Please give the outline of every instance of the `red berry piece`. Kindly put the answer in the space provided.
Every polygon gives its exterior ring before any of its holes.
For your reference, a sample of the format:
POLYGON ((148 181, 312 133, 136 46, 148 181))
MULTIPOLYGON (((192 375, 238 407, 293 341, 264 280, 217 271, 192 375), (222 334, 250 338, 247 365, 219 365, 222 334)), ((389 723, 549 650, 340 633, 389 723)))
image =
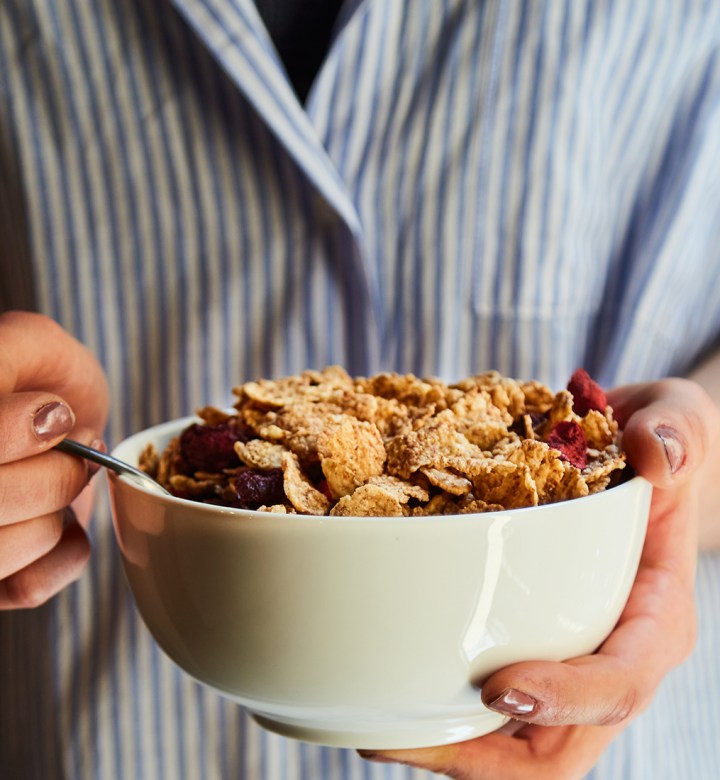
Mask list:
POLYGON ((286 499, 284 488, 283 470, 279 468, 264 471, 253 469, 242 470, 235 478, 234 483, 237 494, 237 506, 246 509, 255 509, 262 505, 268 506, 283 503, 286 499))
POLYGON ((587 463, 587 440, 581 427, 576 421, 561 421, 551 431, 546 441, 550 447, 560 452, 560 457, 580 469, 584 468, 587 463))
POLYGON ((193 424, 183 431, 180 438, 180 451, 191 472, 202 471, 202 472, 219 473, 224 469, 237 467, 241 464, 234 450, 234 443, 242 438, 236 429, 225 422, 216 426, 193 424))
POLYGON ((591 410, 595 410, 604 413, 607 407, 607 399, 605 394, 601 387, 596 383, 584 369, 578 368, 573 374, 568 384, 567 388, 573 397, 573 409, 580 417, 584 416, 591 410))

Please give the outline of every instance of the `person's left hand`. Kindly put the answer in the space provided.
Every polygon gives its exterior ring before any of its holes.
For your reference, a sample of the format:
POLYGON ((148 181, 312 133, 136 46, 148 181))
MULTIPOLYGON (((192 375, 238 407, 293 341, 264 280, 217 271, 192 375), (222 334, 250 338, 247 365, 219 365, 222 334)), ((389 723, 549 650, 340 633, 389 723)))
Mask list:
POLYGON ((594 654, 562 662, 518 662, 499 671, 485 681, 481 694, 484 705, 514 718, 504 729, 476 739, 436 748, 374 752, 361 750, 361 755, 371 760, 399 762, 443 773, 457 780, 544 780, 570 780, 584 777, 616 735, 647 707, 663 677, 690 654, 695 640, 694 574, 697 557, 697 496, 704 489, 697 476, 699 466, 712 450, 720 447, 720 410, 699 386, 688 380, 670 379, 616 389, 607 396, 623 429, 623 446, 633 467, 654 485, 651 514, 639 570, 626 606, 613 632, 594 654))

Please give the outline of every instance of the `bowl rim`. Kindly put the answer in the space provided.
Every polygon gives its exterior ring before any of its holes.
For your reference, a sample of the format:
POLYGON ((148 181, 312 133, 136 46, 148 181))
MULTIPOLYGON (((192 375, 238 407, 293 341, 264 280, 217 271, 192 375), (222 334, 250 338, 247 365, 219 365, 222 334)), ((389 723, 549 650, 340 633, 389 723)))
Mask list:
MULTIPOLYGON (((588 495, 540 505, 478 513, 392 517, 382 516, 341 516, 275 513, 209 504, 175 496, 171 494, 165 495, 108 471, 108 479, 115 484, 121 482, 130 490, 146 495, 155 501, 187 508, 192 507, 208 517, 202 520, 207 523, 211 517, 223 522, 230 516, 268 520, 289 519, 298 523, 359 523, 372 524, 380 522, 386 524, 391 521, 414 525, 442 521, 448 522, 488 520, 551 511, 558 506, 575 505, 580 501, 585 503, 601 501, 609 494, 617 496, 618 491, 633 492, 651 488, 651 482, 635 472, 632 477, 610 488, 588 495)), ((136 447, 140 444, 144 445, 167 434, 174 435, 193 422, 203 422, 195 414, 153 425, 130 435, 113 447, 110 454, 121 459, 126 458, 119 451, 128 447, 136 447)))

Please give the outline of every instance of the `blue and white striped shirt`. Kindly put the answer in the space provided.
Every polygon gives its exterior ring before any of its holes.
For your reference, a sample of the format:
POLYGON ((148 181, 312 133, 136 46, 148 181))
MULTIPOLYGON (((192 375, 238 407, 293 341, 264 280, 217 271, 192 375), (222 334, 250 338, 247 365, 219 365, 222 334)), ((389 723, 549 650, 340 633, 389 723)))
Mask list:
MULTIPOLYGON (((345 0, 328 53, 304 106, 299 103, 251 0, 4 0, 0 6, 0 307, 32 307, 50 314, 95 351, 107 370, 113 396, 108 442, 208 403, 228 404, 233 384, 339 362, 355 373, 393 370, 455 378, 490 368, 559 386, 581 364, 607 385, 689 371, 720 340, 720 3, 711 0, 345 0)), ((124 583, 103 498, 92 528, 94 555, 84 578, 38 610, 0 615, 0 777, 51 780, 396 780, 430 776, 404 767, 366 764, 353 753, 288 741, 258 729, 239 708, 200 687, 165 659, 138 619, 124 583)), ((720 558, 706 557, 699 567, 700 642, 691 660, 665 681, 655 704, 612 746, 592 775, 593 780, 717 779, 720 774, 720 558)))

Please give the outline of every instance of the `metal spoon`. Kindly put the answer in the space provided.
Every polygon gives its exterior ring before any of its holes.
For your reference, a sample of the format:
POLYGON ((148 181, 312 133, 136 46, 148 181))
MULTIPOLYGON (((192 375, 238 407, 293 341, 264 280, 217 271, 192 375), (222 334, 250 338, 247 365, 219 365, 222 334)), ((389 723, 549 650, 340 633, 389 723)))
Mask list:
POLYGON ((103 452, 70 439, 65 438, 56 445, 55 449, 89 460, 107 468, 145 488, 167 495, 172 495, 146 473, 135 467, 103 452))

